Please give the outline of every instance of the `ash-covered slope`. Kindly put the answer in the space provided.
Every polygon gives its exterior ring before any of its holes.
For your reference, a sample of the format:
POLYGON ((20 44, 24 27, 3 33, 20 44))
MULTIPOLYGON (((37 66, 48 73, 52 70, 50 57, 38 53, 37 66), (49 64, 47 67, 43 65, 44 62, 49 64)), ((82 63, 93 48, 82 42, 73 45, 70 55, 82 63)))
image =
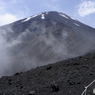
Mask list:
MULTIPOLYGON (((46 65, 47 66, 38 67, 34 69, 31 69, 31 70, 24 73, 17 73, 13 76, 5 76, 1 78, 0 79, 0 95, 86 95, 82 93, 87 85, 89 85, 95 78, 95 54, 86 54, 88 55, 78 57, 63 61, 52 64, 46 65)), ((94 95, 93 92, 94 87, 95 89, 95 83, 94 83, 87 89, 86 94, 87 95, 94 95)))
POLYGON ((12 72, 21 71, 27 70, 33 67, 39 66, 40 65, 44 65, 50 63, 59 61, 73 57, 74 57, 85 54, 91 51, 94 51, 95 47, 95 29, 83 24, 76 20, 75 20, 68 16, 62 13, 54 12, 46 12, 20 20, 11 24, 0 27, 0 31, 2 31, 2 35, 5 37, 8 44, 8 48, 11 58, 12 68, 14 68, 7 71, 13 70, 12 71, 12 72))

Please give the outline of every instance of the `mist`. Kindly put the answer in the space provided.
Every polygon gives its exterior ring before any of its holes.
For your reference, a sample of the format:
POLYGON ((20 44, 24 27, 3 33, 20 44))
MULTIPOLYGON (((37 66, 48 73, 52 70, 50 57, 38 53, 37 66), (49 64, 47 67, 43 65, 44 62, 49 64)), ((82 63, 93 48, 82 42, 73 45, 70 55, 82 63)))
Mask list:
MULTIPOLYGON (((0 77, 4 75, 7 75, 7 70, 11 69, 11 58, 9 52, 9 46, 4 37, 1 33, 0 36, 0 77)), ((1 31, 0 30, 0 32, 1 32, 1 31)))

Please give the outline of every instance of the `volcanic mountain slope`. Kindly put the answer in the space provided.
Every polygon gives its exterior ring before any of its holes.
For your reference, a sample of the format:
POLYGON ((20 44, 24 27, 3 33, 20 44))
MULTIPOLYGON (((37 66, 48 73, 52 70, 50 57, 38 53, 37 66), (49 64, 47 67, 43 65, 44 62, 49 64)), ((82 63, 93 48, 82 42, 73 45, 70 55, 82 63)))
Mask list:
POLYGON ((51 11, 52 12, 46 12, 17 21, 11 24, 0 27, 0 31, 2 31, 3 38, 4 36, 6 40, 8 45, 8 49, 12 65, 13 65, 11 70, 14 72, 16 72, 12 70, 21 71, 25 71, 33 67, 34 67, 63 60, 81 55, 83 55, 91 51, 94 51, 95 49, 95 29, 83 24, 76 20, 70 17, 65 14, 51 11))
MULTIPOLYGON (((95 78, 95 54, 88 54, 84 56, 81 56, 74 58, 59 62, 55 63, 40 67, 34 68, 36 69, 30 69, 32 70, 22 73, 23 72, 14 74, 16 75, 10 76, 4 76, 1 78, 0 79, 0 95, 86 95, 82 93, 87 85, 89 85, 95 78)), ((93 88, 95 88, 95 83, 94 83, 87 89, 86 94, 87 95, 94 95, 93 92, 93 88)))

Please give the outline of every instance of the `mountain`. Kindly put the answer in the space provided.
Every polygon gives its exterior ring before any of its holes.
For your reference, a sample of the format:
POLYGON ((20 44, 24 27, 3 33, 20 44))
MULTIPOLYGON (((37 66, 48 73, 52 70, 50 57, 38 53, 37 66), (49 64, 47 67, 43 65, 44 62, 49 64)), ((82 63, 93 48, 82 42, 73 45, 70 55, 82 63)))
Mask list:
POLYGON ((26 71, 30 69, 38 66, 45 65, 49 63, 52 63, 70 58, 86 54, 90 52, 94 52, 95 50, 95 29, 84 24, 60 12, 51 11, 49 12, 44 12, 37 15, 32 16, 28 18, 23 19, 10 24, 6 25, 0 27, 1 35, 4 39, 5 44, 4 45, 3 47, 5 47, 3 51, 8 51, 4 53, 6 57, 4 57, 8 60, 6 63, 8 62, 9 63, 8 67, 4 72, 5 76, 7 74, 13 73, 12 74, 19 71, 26 71))

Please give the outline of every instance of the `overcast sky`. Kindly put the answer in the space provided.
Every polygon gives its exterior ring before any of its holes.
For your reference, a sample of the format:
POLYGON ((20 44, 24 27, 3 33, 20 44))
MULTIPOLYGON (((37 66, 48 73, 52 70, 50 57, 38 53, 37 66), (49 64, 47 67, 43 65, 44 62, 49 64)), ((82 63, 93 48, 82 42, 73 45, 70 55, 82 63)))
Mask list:
POLYGON ((28 17, 33 15, 38 14, 42 12, 51 11, 56 11, 64 13, 84 23, 90 26, 95 28, 95 0, 0 0, 0 26, 6 24, 13 22, 20 19, 28 17))

